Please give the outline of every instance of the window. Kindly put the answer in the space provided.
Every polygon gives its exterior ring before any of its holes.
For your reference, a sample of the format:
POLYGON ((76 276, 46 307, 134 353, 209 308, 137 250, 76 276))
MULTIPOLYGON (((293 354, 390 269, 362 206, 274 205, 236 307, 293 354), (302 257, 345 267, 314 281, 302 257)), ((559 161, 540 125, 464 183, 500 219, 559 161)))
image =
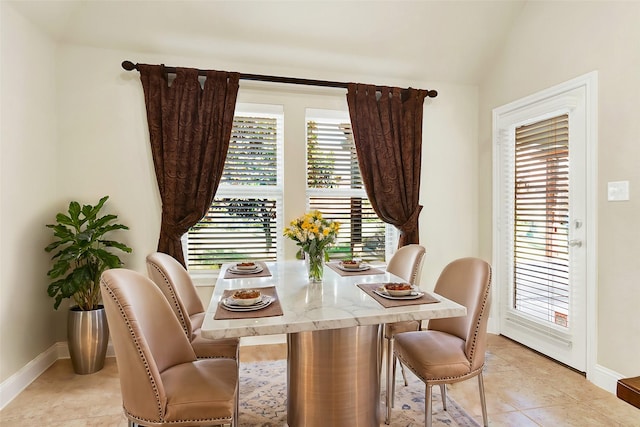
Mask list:
POLYGON ((340 222, 341 226, 336 243, 329 250, 330 259, 342 259, 357 257, 369 261, 384 261, 386 248, 386 225, 376 215, 366 195, 360 172, 349 117, 343 113, 308 109, 306 122, 307 128, 307 199, 309 208, 321 211, 325 217, 340 222))
POLYGON ((568 326, 570 288, 569 283, 569 149, 568 114, 521 126, 515 129, 514 248, 513 262, 514 290, 513 308, 543 321, 551 322, 564 327, 568 326))
POLYGON ((281 219, 282 193, 281 179, 283 118, 282 108, 237 104, 230 144, 222 177, 212 205, 205 217, 188 231, 187 244, 188 265, 190 269, 207 269, 219 267, 222 263, 248 259, 263 260, 277 260, 279 252, 279 242, 282 229, 281 219))
POLYGON ((302 103, 328 102, 326 97, 305 96, 304 101, 275 95, 265 104, 250 104, 241 102, 237 104, 230 144, 222 177, 210 209, 203 219, 189 230, 183 243, 189 270, 205 272, 219 267, 223 263, 245 260, 280 260, 293 257, 295 249, 287 245, 283 236, 285 209, 291 219, 311 209, 320 210, 327 218, 339 221, 341 226, 337 241, 330 250, 330 258, 337 259, 358 257, 368 261, 384 261, 387 253, 392 252, 391 242, 396 238, 395 231, 378 219, 366 195, 359 169, 345 98, 340 95, 339 104, 332 98, 328 109, 306 109, 302 103), (289 111, 289 118, 285 124, 285 111, 289 111))

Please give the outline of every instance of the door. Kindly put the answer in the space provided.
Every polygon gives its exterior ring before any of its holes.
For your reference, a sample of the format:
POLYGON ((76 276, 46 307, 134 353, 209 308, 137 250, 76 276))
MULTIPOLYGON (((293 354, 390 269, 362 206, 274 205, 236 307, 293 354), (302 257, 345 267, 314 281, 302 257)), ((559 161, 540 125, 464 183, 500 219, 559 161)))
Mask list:
POLYGON ((593 227, 590 194, 594 194, 590 177, 595 173, 590 169, 589 149, 592 144, 590 128, 589 86, 578 79, 494 110, 494 212, 496 225, 494 235, 494 291, 497 295, 500 333, 578 370, 586 372, 588 337, 588 300, 594 273, 588 267, 590 231, 593 227))

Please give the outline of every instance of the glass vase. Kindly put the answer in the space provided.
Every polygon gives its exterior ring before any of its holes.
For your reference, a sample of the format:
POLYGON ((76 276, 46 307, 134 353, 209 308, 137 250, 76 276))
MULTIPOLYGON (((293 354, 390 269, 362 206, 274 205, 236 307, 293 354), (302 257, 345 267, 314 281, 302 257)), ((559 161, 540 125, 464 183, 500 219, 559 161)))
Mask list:
POLYGON ((305 252, 305 261, 308 275, 309 283, 321 283, 323 279, 324 264, 324 260, 325 256, 324 251, 314 251, 310 252, 305 252))

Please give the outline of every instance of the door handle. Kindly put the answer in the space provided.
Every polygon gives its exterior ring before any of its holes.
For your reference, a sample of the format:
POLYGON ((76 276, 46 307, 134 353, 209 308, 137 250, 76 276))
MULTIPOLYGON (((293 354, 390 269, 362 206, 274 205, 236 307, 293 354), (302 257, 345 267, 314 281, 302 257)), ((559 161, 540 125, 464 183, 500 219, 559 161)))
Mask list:
POLYGON ((573 239, 568 242, 569 246, 574 247, 578 247, 578 248, 582 246, 582 240, 577 239, 573 239))

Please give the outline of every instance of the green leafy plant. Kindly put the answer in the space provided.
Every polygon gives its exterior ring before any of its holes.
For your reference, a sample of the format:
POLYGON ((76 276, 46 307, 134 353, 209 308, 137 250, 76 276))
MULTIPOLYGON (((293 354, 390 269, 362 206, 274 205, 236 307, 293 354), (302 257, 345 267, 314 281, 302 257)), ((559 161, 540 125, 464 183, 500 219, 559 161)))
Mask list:
POLYGON ((122 262, 118 256, 110 252, 107 248, 114 248, 129 253, 133 250, 126 245, 112 240, 106 240, 104 235, 115 230, 129 230, 127 226, 112 222, 118 219, 116 215, 110 214, 98 216, 109 196, 105 196, 94 206, 86 204, 81 207, 79 203, 75 201, 69 203, 68 214, 62 213, 56 214, 56 224, 47 224, 46 227, 51 228, 56 240, 45 248, 45 252, 54 252, 52 259, 54 263, 52 268, 47 273, 52 282, 48 285, 48 295, 55 298, 54 308, 57 309, 63 299, 72 297, 79 310, 93 310, 98 308, 101 298, 99 282, 101 274, 108 269, 123 266, 122 262))

